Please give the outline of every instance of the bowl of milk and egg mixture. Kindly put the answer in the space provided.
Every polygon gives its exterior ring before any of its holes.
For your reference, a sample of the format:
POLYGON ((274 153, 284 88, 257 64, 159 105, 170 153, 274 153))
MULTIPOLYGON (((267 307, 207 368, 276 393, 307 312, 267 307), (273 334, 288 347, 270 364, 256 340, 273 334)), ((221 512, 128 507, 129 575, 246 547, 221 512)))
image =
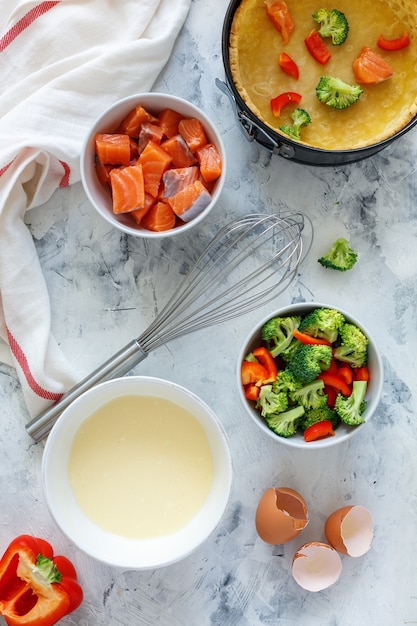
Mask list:
POLYGON ((95 559, 111 565, 136 569, 158 568, 179 561, 198 548, 217 526, 227 506, 231 489, 232 467, 229 446, 224 429, 213 412, 200 398, 179 385, 154 377, 130 376, 101 383, 83 394, 64 411, 49 434, 45 447, 42 468, 44 493, 50 513, 61 530, 78 548, 95 559))

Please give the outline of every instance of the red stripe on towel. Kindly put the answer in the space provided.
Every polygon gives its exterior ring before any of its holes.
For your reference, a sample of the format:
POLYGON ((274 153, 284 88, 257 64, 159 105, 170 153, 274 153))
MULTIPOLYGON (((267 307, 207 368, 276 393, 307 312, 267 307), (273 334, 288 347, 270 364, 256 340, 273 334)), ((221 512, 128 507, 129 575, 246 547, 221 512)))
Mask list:
POLYGON ((4 166, 5 167, 0 168, 0 177, 4 174, 11 165, 13 163, 14 159, 11 160, 13 161, 11 161, 4 166))
POLYGON ((64 169, 64 174, 60 182, 59 187, 64 187, 69 186, 70 176, 71 171, 69 165, 65 162, 61 160, 59 161, 64 169))
POLYGON ((11 351, 19 364, 23 372, 29 386, 35 394, 44 399, 56 401, 62 397, 63 393, 54 393, 43 388, 36 382, 32 374, 26 357, 18 343, 10 332, 8 328, 7 330, 8 339, 11 351))
POLYGON ((14 39, 18 36, 38 18, 61 2, 61 0, 54 1, 45 1, 40 3, 27 12, 12 28, 8 30, 0 40, 0 52, 13 42, 14 39))

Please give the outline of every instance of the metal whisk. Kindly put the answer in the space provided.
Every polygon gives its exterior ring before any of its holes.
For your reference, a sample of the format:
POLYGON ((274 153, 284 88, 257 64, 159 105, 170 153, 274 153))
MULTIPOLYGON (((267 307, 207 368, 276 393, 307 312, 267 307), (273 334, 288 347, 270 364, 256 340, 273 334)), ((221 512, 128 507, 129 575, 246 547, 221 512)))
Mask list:
POLYGON ((299 213, 280 216, 275 214, 251 214, 230 222, 219 231, 200 255, 179 287, 147 329, 66 393, 59 401, 36 417, 26 425, 27 432, 36 440, 40 440, 47 435, 62 411, 81 394, 100 382, 124 375, 144 359, 153 350, 176 338, 192 332, 242 315, 268 302, 284 291, 297 274, 300 263, 309 251, 312 241, 312 228, 309 220, 310 234, 303 233, 307 217, 299 213))

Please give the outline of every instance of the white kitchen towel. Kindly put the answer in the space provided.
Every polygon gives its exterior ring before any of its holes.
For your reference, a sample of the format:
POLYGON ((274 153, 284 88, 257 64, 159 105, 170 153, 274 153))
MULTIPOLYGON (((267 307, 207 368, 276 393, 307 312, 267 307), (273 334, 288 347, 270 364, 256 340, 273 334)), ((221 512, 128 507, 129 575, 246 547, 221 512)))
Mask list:
POLYGON ((63 0, 44 2, 2 0, 0 17, 0 361, 16 368, 29 414, 32 418, 57 399, 77 381, 76 375, 51 333, 50 300, 32 237, 25 223, 25 212, 46 202, 57 189, 80 180, 79 163, 80 151, 87 129, 101 112, 117 100, 132 94, 149 91, 167 61, 190 8, 191 0, 63 0))

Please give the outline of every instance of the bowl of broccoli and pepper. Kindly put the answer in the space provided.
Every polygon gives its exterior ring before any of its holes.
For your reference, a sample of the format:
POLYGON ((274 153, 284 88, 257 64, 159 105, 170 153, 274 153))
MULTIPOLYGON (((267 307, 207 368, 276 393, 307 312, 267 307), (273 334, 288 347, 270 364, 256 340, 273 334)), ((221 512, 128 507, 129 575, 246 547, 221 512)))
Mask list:
POLYGON ((238 383, 241 399, 250 416, 263 431, 277 441, 293 447, 306 448, 328 447, 344 441, 358 432, 371 418, 380 400, 383 382, 383 368, 380 354, 368 331, 347 312, 326 304, 314 303, 298 303, 275 311, 262 320, 247 338, 240 352, 238 364, 238 383))

